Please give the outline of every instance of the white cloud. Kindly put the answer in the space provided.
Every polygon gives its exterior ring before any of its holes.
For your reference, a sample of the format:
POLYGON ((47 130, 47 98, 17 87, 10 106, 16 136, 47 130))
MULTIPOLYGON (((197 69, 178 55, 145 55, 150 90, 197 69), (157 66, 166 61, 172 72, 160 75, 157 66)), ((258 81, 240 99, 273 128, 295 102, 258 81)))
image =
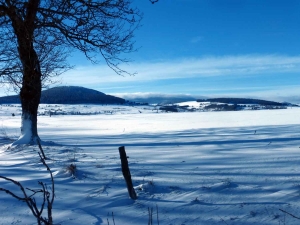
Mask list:
POLYGON ((183 94, 179 93, 175 94, 157 93, 151 92, 135 92, 133 93, 114 93, 115 96, 118 96, 126 99, 141 98, 152 98, 156 97, 165 98, 180 98, 182 97, 187 98, 191 98, 195 97, 189 94, 183 94))
POLYGON ((235 98, 251 98, 282 102, 286 101, 293 103, 300 104, 300 96, 296 94, 300 91, 300 85, 295 85, 293 86, 277 86, 271 88, 267 87, 263 88, 239 88, 231 89, 229 92, 228 89, 208 89, 204 91, 203 95, 195 94, 183 94, 185 93, 170 94, 155 92, 146 92, 124 93, 112 93, 113 95, 121 97, 128 100, 143 99, 147 100, 153 98, 164 98, 168 99, 168 98, 172 99, 177 98, 175 99, 194 98, 196 99, 207 98, 230 97, 235 98), (211 94, 216 90, 219 94, 211 94), (204 92, 208 90, 208 93, 204 92))
POLYGON ((114 93, 113 95, 123 98, 130 101, 145 102, 152 104, 153 103, 171 103, 188 101, 192 101, 197 99, 198 98, 189 94, 183 94, 179 93, 175 94, 157 93, 151 92, 136 92, 134 93, 114 93))
POLYGON ((191 43, 195 44, 203 40, 203 37, 201 36, 197 36, 191 39, 191 43))
POLYGON ((289 73, 300 72, 300 56, 265 55, 243 55, 241 56, 206 57, 200 58, 193 58, 154 62, 144 62, 140 63, 136 62, 129 65, 123 65, 122 68, 129 72, 138 72, 138 74, 134 76, 118 76, 109 68, 105 65, 101 65, 84 67, 79 67, 75 70, 69 71, 64 75, 63 81, 70 85, 76 85, 87 86, 93 84, 99 83, 103 84, 108 83, 113 83, 137 81, 150 81, 168 79, 202 77, 225 76, 249 76, 259 74, 262 76, 265 74, 277 73, 289 73))
POLYGON ((231 89, 230 91, 226 90, 221 91, 223 90, 218 89, 218 92, 222 92, 219 94, 211 94, 208 96, 213 97, 232 97, 251 98, 255 98, 267 100, 283 102, 284 101, 300 104, 300 97, 298 94, 300 89, 300 85, 290 85, 288 86, 278 86, 253 88, 241 88, 231 89), (234 91, 239 91, 237 92, 234 91))

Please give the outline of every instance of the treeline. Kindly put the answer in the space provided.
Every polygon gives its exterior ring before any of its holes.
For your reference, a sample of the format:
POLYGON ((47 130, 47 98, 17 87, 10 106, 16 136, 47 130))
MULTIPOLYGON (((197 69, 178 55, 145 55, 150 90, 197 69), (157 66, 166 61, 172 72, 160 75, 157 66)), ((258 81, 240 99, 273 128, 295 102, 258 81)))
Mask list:
POLYGON ((258 99, 257 99, 239 98, 212 98, 208 99, 198 99, 197 102, 214 102, 230 104, 258 104, 263 105, 280 106, 285 106, 288 104, 286 103, 282 103, 271 101, 262 100, 258 99))

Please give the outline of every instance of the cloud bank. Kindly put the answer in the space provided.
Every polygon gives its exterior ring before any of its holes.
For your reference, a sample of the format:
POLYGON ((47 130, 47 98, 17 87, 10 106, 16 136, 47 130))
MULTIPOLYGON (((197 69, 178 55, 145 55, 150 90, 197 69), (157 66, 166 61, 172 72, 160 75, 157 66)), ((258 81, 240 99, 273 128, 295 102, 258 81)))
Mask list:
POLYGON ((193 101, 197 100, 200 96, 194 96, 187 94, 179 94, 181 93, 175 94, 158 93, 142 92, 139 92, 135 93, 114 93, 114 95, 125 99, 131 101, 138 102, 143 103, 141 102, 146 102, 152 104, 160 103, 169 104, 173 103, 189 101, 193 101))
POLYGON ((136 62, 129 65, 121 65, 121 68, 132 73, 137 72, 136 76, 118 76, 109 68, 105 65, 83 67, 79 67, 75 70, 69 71, 64 75, 64 81, 70 84, 79 84, 81 83, 87 85, 98 83, 115 83, 122 82, 143 81, 164 80, 182 78, 221 77, 219 76, 248 76, 260 74, 260 76, 268 75, 274 73, 293 73, 300 72, 300 56, 265 55, 243 55, 239 56, 207 57, 197 58, 181 59, 152 62, 136 62))

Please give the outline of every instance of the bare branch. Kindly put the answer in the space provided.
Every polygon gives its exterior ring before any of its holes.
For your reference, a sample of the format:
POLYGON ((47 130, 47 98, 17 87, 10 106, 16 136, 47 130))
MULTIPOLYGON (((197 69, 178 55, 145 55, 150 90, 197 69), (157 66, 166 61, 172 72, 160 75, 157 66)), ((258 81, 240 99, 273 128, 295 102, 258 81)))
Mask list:
POLYGON ((5 17, 7 14, 7 7, 4 5, 0 5, 0 17, 5 17))
POLYGON ((292 217, 300 220, 300 217, 298 217, 284 210, 280 209, 278 209, 284 213, 288 214, 288 215, 292 216, 292 217))
MULTIPOLYGON (((17 195, 11 191, 7 189, 3 188, 0 187, 0 191, 2 191, 15 198, 18 200, 25 202, 31 211, 34 216, 37 220, 38 224, 52 225, 53 224, 52 213, 52 208, 54 200, 55 193, 54 184, 54 179, 51 171, 49 167, 45 161, 46 156, 42 157, 39 151, 38 153, 41 160, 41 161, 46 168, 50 175, 51 179, 51 194, 48 190, 47 187, 44 183, 39 181, 38 183, 42 188, 43 189, 38 189, 36 190, 28 188, 25 189, 28 190, 32 192, 32 194, 28 196, 24 188, 21 183, 10 178, 4 176, 0 176, 0 179, 3 179, 10 182, 19 187, 24 197, 21 197, 17 195), (40 208, 37 205, 36 201, 34 197, 37 193, 42 193, 43 196, 42 201, 40 208), (47 204, 47 217, 43 217, 42 215, 46 202, 47 204)), ((43 152, 42 146, 40 144, 39 146, 41 151, 43 152)))
POLYGON ((136 8, 131 8, 131 0, 126 0, 114 1, 110 0, 102 1, 90 1, 74 0, 70 2, 64 1, 56 1, 40 6, 39 11, 37 24, 37 29, 47 30, 49 36, 54 35, 59 36, 71 47, 79 50, 91 61, 97 63, 98 61, 95 55, 98 52, 104 59, 108 66, 112 68, 117 74, 130 74, 119 68, 120 63, 127 62, 130 60, 118 56, 124 53, 129 53, 135 51, 132 40, 134 31, 139 28, 142 15, 136 8))
POLYGON ((133 38, 135 30, 139 28, 142 14, 138 9, 131 7, 132 0, 122 0, 118 1, 112 0, 92 0, 88 1, 80 0, 54 0, 50 1, 28 0, 28 2, 19 0, 7 0, 2 5, 0 2, 0 34, 2 38, 2 44, 0 50, 0 82, 9 83, 12 85, 14 90, 19 91, 22 86, 24 71, 24 66, 20 58, 17 46, 18 40, 12 28, 12 22, 11 17, 4 16, 9 7, 17 9, 16 15, 20 24, 23 19, 28 33, 33 33, 33 43, 35 51, 38 57, 42 75, 41 80, 44 88, 56 81, 54 78, 74 67, 67 63, 67 59, 71 52, 72 47, 77 49, 83 53, 87 59, 94 63, 100 62, 97 53, 101 56, 109 67, 119 75, 134 75, 135 73, 129 72, 121 68, 121 63, 127 63, 131 60, 123 57, 123 53, 129 53, 135 51, 133 38), (34 21, 34 26, 29 25, 34 21))
MULTIPOLYGON (((36 51, 39 56, 42 75, 41 79, 43 87, 47 87, 50 83, 51 84, 55 83, 55 78, 73 67, 67 63, 67 58, 70 53, 70 49, 63 47, 64 43, 58 39, 49 38, 46 32, 36 31, 35 38, 35 47, 36 51)), ((23 76, 23 67, 18 55, 19 54, 16 46, 12 42, 14 35, 10 34, 5 35, 7 41, 0 45, 0 77, 2 77, 1 83, 9 83, 18 94, 22 86, 23 76)))
MULTIPOLYGON (((41 161, 46 168, 50 175, 52 187, 51 186, 52 194, 51 201, 49 203, 51 204, 51 208, 54 201, 55 193, 55 188, 53 175, 49 167, 45 161, 46 157, 44 158, 42 157, 40 153, 38 153, 40 157, 41 161)), ((42 152, 44 152, 42 148, 41 144, 39 144, 39 147, 42 152)), ((43 155, 45 156, 44 153, 43 155)))
POLYGON ((160 0, 148 0, 153 4, 154 4, 160 0))
MULTIPOLYGON (((42 88, 53 82, 53 78, 72 68, 67 61, 72 49, 79 50, 89 60, 94 63, 98 63, 99 59, 104 60, 109 67, 119 75, 133 74, 121 68, 122 64, 131 61, 124 55, 135 51, 134 33, 139 27, 143 15, 138 9, 132 6, 133 0, 11 0, 0 0, 0 34, 1 38, 0 53, 0 83, 9 83, 19 93, 22 109, 22 119, 27 118, 31 125, 29 144, 35 144, 38 137, 37 126, 37 117, 42 88)), ((28 129, 23 129, 24 123, 21 124, 21 133, 24 137, 28 129)))

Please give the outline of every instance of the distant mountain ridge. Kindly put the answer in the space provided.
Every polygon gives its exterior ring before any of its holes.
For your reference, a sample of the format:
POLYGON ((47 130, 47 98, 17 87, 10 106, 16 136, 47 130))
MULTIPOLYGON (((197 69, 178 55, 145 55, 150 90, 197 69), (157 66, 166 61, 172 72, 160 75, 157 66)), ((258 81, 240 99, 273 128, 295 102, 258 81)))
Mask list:
MULTIPOLYGON (((297 105, 286 102, 281 103, 273 101, 269 101, 257 99, 243 98, 217 98, 197 99, 192 96, 186 95, 160 95, 138 96, 132 96, 128 95, 126 99, 106 94, 95 90, 77 86, 61 86, 52 88, 42 91, 40 104, 118 104, 130 103, 136 104, 141 102, 146 103, 155 104, 173 104, 181 102, 189 101, 206 102, 216 103, 233 104, 254 104, 274 106, 299 106, 297 105)), ((20 104, 20 100, 18 95, 0 97, 0 104, 20 104)))
MULTIPOLYGON (((111 95, 107 95, 101 92, 95 90, 82 87, 74 86, 61 86, 52 88, 42 91, 40 104, 45 104, 125 104, 125 99, 117 97, 111 95)), ((10 96, 0 97, 0 104, 16 104, 20 103, 19 95, 10 96)))
POLYGON ((230 104, 258 104, 262 105, 279 106, 283 106, 292 105, 291 103, 287 103, 287 102, 282 103, 271 101, 257 99, 243 98, 211 98, 209 99, 198 99, 197 102, 214 102, 230 104))

